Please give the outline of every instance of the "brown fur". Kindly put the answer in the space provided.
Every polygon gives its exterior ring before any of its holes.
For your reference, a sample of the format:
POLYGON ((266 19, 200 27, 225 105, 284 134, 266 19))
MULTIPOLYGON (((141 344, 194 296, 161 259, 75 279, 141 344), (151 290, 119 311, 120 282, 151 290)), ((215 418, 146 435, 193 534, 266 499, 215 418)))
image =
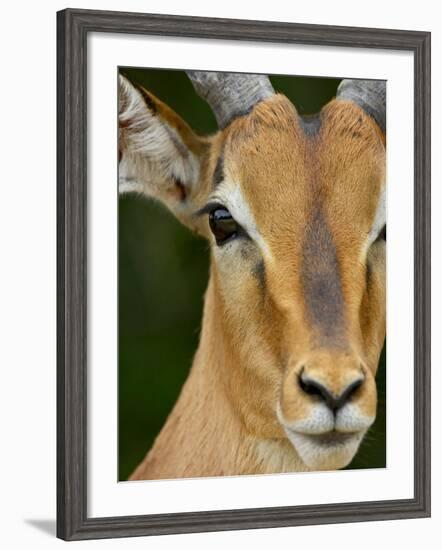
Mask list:
MULTIPOLYGON (((384 138, 374 121, 357 106, 347 101, 332 101, 321 111, 319 131, 307 135, 295 108, 284 96, 278 95, 257 105, 250 114, 235 120, 224 130, 208 140, 196 137, 174 112, 160 106, 161 116, 179 132, 185 142, 201 159, 201 182, 189 198, 191 209, 177 214, 184 223, 207 237, 215 248, 206 217, 199 218, 189 214, 204 206, 213 189, 214 172, 222 151, 224 178, 239 186, 263 239, 272 253, 267 259, 254 241, 244 241, 231 251, 228 261, 213 249, 210 279, 206 294, 201 338, 192 369, 174 408, 151 450, 132 475, 131 480, 302 471, 308 469, 287 439, 276 413, 277 403, 288 420, 301 419, 310 413, 313 401, 294 381, 303 367, 313 373, 338 394, 357 372, 363 372, 365 380, 352 399, 367 416, 375 416, 376 392, 374 377, 385 336, 385 244, 376 241, 365 254, 364 244, 372 225, 385 174, 384 138), (317 265, 325 264, 322 282, 333 276, 339 283, 339 299, 330 310, 336 320, 340 315, 339 337, 332 331, 327 339, 320 312, 313 312, 306 295, 313 292, 306 273, 318 274, 313 251, 305 258, 306 229, 318 211, 334 246, 334 269, 327 273, 330 261, 319 256, 317 265)), ((325 299, 338 300, 330 296, 329 285, 325 284, 325 299)))

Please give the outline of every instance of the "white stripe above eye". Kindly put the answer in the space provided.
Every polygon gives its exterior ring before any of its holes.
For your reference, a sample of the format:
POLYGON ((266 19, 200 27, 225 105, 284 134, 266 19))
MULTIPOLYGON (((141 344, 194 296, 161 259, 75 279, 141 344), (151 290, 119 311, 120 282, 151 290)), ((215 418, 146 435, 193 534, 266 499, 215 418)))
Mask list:
POLYGON ((232 216, 241 227, 243 227, 250 237, 259 247, 264 257, 271 260, 272 255, 269 247, 259 231, 253 215, 241 190, 240 184, 225 180, 217 187, 215 194, 209 198, 209 202, 216 202, 221 204, 227 208, 232 216))
POLYGON ((360 259, 362 263, 365 263, 368 252, 370 249, 371 245, 375 242, 383 228, 386 223, 386 188, 385 183, 380 194, 377 207, 370 231, 368 232, 366 240, 362 246, 361 255, 360 259))
POLYGON ((368 235, 368 247, 376 240, 383 228, 386 223, 386 189, 385 185, 381 192, 376 212, 374 218, 373 222, 372 227, 368 235))

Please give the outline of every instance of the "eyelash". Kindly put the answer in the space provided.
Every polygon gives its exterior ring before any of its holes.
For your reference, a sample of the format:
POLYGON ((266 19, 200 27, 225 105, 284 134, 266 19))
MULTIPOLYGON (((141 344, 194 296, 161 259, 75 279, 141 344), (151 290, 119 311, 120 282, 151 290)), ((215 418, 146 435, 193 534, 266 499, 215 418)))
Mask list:
POLYGON ((209 202, 194 214, 197 216, 201 216, 206 214, 210 214, 217 209, 227 209, 225 206, 220 203, 214 201, 210 202, 209 202))

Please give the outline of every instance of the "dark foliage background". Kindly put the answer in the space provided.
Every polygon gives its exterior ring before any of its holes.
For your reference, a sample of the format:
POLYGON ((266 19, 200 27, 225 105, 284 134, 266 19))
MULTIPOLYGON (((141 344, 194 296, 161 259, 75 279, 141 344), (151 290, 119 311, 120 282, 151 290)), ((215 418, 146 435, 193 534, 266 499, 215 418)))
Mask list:
MULTIPOLYGON (((125 480, 152 445, 174 404, 190 368, 198 342, 204 292, 208 277, 209 256, 206 242, 190 233, 162 206, 152 201, 128 196, 119 199, 119 412, 119 465, 118 480, 125 480)), ((206 103, 197 96, 183 71, 125 68, 121 71, 132 80, 146 87, 175 110, 200 134, 216 132, 215 119, 206 103)), ((336 94, 339 79, 271 76, 274 89, 288 95, 301 114, 315 113, 336 94)), ((378 468, 386 466, 385 407, 385 353, 384 349, 378 373, 379 402, 377 419, 349 468, 378 468)))

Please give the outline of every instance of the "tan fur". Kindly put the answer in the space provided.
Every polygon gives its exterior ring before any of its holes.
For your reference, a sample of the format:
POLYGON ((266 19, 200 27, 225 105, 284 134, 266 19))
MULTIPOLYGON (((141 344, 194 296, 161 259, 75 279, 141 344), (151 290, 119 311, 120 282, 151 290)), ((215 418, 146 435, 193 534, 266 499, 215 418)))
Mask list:
POLYGON ((225 185, 239 186, 269 254, 265 257, 256 242, 234 243, 228 251, 217 250, 206 217, 199 218, 179 210, 177 214, 183 222, 209 239, 212 247, 211 275, 206 294, 201 338, 190 375, 171 414, 149 453, 132 475, 131 479, 148 479, 304 471, 309 469, 288 439, 277 413, 278 406, 287 423, 306 419, 316 402, 295 381, 302 368, 312 373, 337 394, 359 373, 363 373, 364 381, 351 400, 367 418, 374 418, 376 411, 376 390, 374 377, 385 336, 385 243, 375 242, 365 254, 364 249, 385 179, 385 155, 384 138, 374 121, 355 105, 345 101, 332 101, 321 111, 321 127, 317 135, 306 136, 295 108, 284 96, 278 95, 257 105, 250 114, 233 121, 226 129, 209 139, 196 138, 176 114, 161 106, 161 116, 183 135, 183 140, 201 160, 201 181, 190 198, 193 213, 203 206, 211 196, 213 174, 220 151, 224 156, 225 185), (325 340, 306 305, 302 263, 305 229, 318 205, 334 243, 342 286, 343 316, 342 331, 332 342, 325 340), (264 266, 265 288, 254 273, 260 261, 264 266))

